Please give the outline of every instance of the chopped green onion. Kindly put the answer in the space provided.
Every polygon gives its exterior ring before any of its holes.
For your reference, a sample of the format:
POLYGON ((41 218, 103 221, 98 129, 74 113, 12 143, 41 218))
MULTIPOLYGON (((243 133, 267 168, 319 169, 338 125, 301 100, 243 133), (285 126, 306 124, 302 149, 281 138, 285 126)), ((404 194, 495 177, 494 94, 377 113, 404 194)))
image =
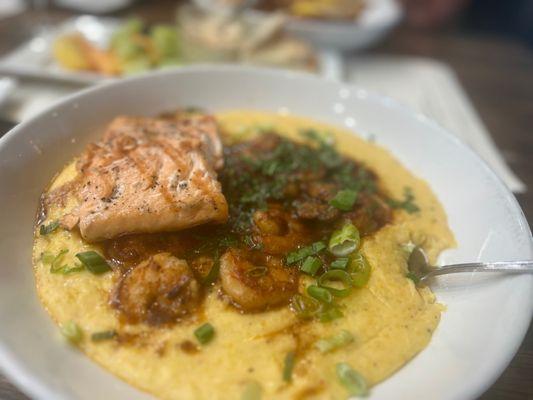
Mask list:
POLYGON ((359 247, 360 243, 360 235, 358 230, 352 223, 345 224, 340 230, 334 231, 330 239, 329 244, 329 251, 333 254, 338 257, 343 257, 348 255, 354 251, 359 247))
POLYGON ((334 270, 330 270, 326 272, 318 278, 317 282, 319 286, 328 290, 335 296, 340 297, 345 297, 349 295, 352 289, 353 283, 351 276, 345 271, 336 269, 334 270), (343 283, 343 288, 339 289, 330 285, 331 281, 339 281, 343 283))
POLYGON ((314 317, 321 307, 321 305, 319 301, 313 298, 305 296, 300 294, 296 294, 291 298, 290 305, 291 310, 300 318, 304 319, 308 319, 314 317))
POLYGON ((414 274, 415 273, 409 272, 405 275, 408 279, 412 280, 415 285, 417 285, 420 281, 419 277, 414 274))
POLYGON ((101 274, 111 270, 111 268, 104 258, 101 255, 94 251, 87 251, 85 252, 81 252, 76 254, 76 256, 81 262, 91 273, 96 274, 101 274))
POLYGON ((67 275, 69 274, 83 271, 85 268, 81 265, 77 265, 73 267, 69 267, 68 265, 64 265, 60 267, 52 270, 52 267, 50 272, 56 274, 67 275))
POLYGON ((83 332, 79 326, 73 321, 71 320, 61 326, 61 332, 64 337, 70 342, 73 344, 77 344, 82 340, 83 336, 83 332))
POLYGON ((45 264, 50 264, 54 261, 55 257, 55 256, 53 253, 46 251, 41 254, 41 261, 45 264))
POLYGON ((209 323, 205 323, 194 331, 194 334, 198 341, 202 344, 206 344, 212 340, 214 336, 215 332, 214 327, 209 323))
POLYGON ((116 337, 118 333, 114 330, 108 330, 106 331, 102 331, 93 333, 91 336, 91 340, 94 342, 98 342, 103 341, 110 340, 116 337))
POLYGON ((260 384, 255 381, 251 381, 246 384, 241 396, 241 400, 260 400, 262 396, 262 389, 260 385, 260 384))
POLYGON ((344 315, 340 309, 336 307, 332 307, 330 308, 325 310, 319 313, 318 316, 320 322, 325 323, 330 322, 336 319, 341 318, 344 316, 344 315))
POLYGON ((313 252, 313 254, 317 254, 319 252, 323 250, 327 247, 326 244, 320 241, 318 242, 316 242, 311 245, 311 248, 313 252))
POLYGON ((216 254, 214 263, 209 272, 203 279, 202 283, 205 285, 209 285, 215 282, 217 279, 219 275, 220 265, 220 260, 218 256, 218 251, 216 254))
POLYGON ((331 293, 327 289, 319 287, 314 285, 311 285, 307 287, 307 293, 312 297, 324 303, 329 304, 333 302, 333 297, 331 293))
POLYGON ((354 190, 346 189, 344 190, 340 190, 335 196, 329 203, 332 206, 343 211, 350 211, 355 203, 358 196, 358 192, 354 190))
POLYGON ((336 372, 340 382, 348 391, 351 396, 364 396, 368 394, 367 386, 366 382, 363 376, 351 368, 350 364, 344 363, 338 363, 336 366, 336 372))
POLYGON ((283 381, 290 382, 292 379, 292 374, 295 362, 295 352, 291 351, 287 353, 287 354, 284 361, 283 376, 283 381))
POLYGON ((354 286, 359 288, 365 286, 369 279, 371 271, 371 267, 366 258, 362 253, 356 253, 350 257, 349 269, 354 286))
POLYGON ((323 242, 316 242, 311 245, 301 248, 295 251, 288 254, 286 258, 286 263, 290 265, 302 260, 309 256, 315 255, 327 247, 323 242))
POLYGON ((327 338, 318 340, 315 344, 315 346, 320 352, 325 353, 332 351, 345 346, 353 342, 354 341, 354 337, 349 331, 345 330, 341 330, 337 335, 331 336, 327 338))
POLYGON ((268 271, 268 268, 264 266, 257 266, 253 268, 250 268, 252 269, 246 271, 246 274, 250 277, 252 277, 256 278, 261 277, 267 275, 268 271))
POLYGON ((349 262, 349 258, 339 258, 331 263, 330 266, 333 269, 339 269, 346 270, 347 267, 349 262))
POLYGON ((50 271, 52 273, 57 273, 62 269, 68 267, 65 265, 61 266, 61 262, 65 254, 68 253, 68 249, 61 249, 57 255, 56 255, 51 264, 50 271))
POLYGON ((321 260, 316 257, 312 256, 308 256, 305 260, 300 269, 303 272, 308 274, 312 276, 314 276, 319 269, 322 265, 321 260))
POLYGON ((404 200, 387 199, 387 202, 390 207, 397 209, 403 209, 410 214, 420 211, 420 208, 415 204, 414 199, 414 195, 411 188, 405 186, 404 191, 404 200))
POLYGON ((39 232, 41 236, 47 235, 51 233, 57 229, 60 225, 59 221, 56 220, 51 222, 47 225, 42 224, 40 227, 39 232))

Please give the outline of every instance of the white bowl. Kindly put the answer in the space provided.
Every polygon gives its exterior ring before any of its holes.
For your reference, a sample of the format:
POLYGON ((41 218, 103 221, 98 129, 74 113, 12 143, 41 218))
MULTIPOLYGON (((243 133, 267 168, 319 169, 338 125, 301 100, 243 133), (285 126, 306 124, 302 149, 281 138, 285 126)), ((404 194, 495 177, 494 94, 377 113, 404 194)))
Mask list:
MULTIPOLYGON (((336 21, 320 20, 289 17, 286 26, 287 32, 306 40, 318 47, 345 51, 352 50, 362 50, 375 44, 385 37, 388 32, 400 22, 403 12, 398 0, 367 0, 365 7, 358 18, 352 21, 336 21)), ((252 21, 264 18, 270 13, 256 10, 249 10, 244 13, 252 21)))
MULTIPOLYGON (((213 110, 241 108, 291 112, 345 127, 361 135, 375 135, 377 143, 389 149, 412 171, 428 181, 445 207, 460 247, 443 255, 445 261, 533 259, 531 232, 515 199, 490 169, 469 148, 431 121, 404 108, 392 101, 353 87, 321 80, 309 75, 249 68, 204 66, 174 71, 165 71, 91 88, 65 99, 34 118, 19 125, 0 140, 0 363, 6 374, 31 396, 40 399, 145 399, 149 397, 115 378, 58 338, 57 330, 37 299, 31 265, 32 228, 40 193, 53 175, 88 142, 96 137, 98 131, 119 113, 151 115, 183 105, 197 105, 213 110)), ((448 306, 429 346, 396 374, 372 390, 372 399, 468 399, 476 397, 492 383, 508 364, 523 338, 531 318, 533 307, 533 275, 513 276, 465 274, 438 281, 434 289, 439 300, 448 306)))

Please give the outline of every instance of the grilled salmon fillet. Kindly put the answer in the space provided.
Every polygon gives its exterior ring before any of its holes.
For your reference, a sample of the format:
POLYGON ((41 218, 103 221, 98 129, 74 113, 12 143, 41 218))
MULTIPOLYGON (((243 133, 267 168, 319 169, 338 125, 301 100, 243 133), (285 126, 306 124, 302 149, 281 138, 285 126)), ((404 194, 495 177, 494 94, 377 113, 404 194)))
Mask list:
POLYGON ((74 215, 67 216, 70 225, 78 223, 82 238, 91 242, 107 239, 130 233, 149 233, 179 230, 209 222, 224 223, 228 216, 228 207, 215 172, 223 166, 222 146, 214 117, 202 115, 179 119, 173 119, 121 116, 113 120, 100 142, 89 145, 78 162, 78 169, 83 179, 77 193, 81 202, 74 215))

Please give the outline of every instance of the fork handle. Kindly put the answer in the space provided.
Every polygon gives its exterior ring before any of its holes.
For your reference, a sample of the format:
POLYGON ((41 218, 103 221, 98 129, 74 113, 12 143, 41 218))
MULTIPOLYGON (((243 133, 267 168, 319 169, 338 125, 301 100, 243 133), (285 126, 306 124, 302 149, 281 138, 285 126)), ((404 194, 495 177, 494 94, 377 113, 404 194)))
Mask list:
POLYGON ((484 263, 480 262, 476 263, 470 263, 456 264, 438 267, 429 272, 420 279, 424 280, 434 276, 454 273, 471 272, 496 272, 519 273, 533 273, 533 260, 525 260, 523 261, 497 262, 492 262, 484 263))

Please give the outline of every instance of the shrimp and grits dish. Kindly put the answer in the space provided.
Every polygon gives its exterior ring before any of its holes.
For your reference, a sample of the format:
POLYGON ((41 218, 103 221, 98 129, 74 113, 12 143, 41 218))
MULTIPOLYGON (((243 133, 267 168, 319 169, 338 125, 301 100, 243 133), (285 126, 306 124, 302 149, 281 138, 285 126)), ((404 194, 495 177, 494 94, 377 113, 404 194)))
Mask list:
POLYGON ((110 122, 97 142, 91 144, 59 172, 42 194, 35 230, 33 256, 36 285, 40 300, 67 340, 101 366, 132 385, 161 399, 339 399, 367 395, 373 386, 398 370, 428 344, 444 310, 428 287, 418 287, 406 264, 413 247, 420 246, 434 263, 439 253, 455 244, 445 212, 427 184, 410 173, 384 149, 349 132, 297 116, 238 110, 212 114, 190 107, 153 117, 118 116, 110 122))

